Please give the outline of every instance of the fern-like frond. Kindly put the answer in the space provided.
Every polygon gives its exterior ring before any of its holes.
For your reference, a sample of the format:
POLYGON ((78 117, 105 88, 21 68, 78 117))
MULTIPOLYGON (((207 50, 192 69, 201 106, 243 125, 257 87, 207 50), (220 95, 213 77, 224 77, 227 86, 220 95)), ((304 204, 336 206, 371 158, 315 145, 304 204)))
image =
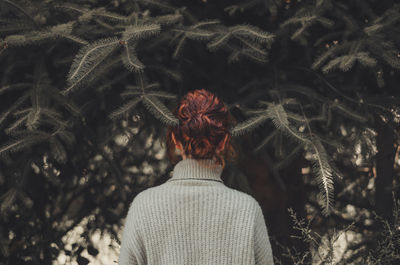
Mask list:
POLYGON ((31 86, 33 84, 29 83, 14 83, 16 84, 11 84, 5 85, 2 87, 0 87, 0 95, 5 92, 12 89, 18 89, 31 86))
POLYGON ((358 52, 358 53, 340 56, 332 60, 326 65, 322 68, 323 72, 327 73, 331 71, 336 68, 338 68, 343 71, 349 71, 356 61, 359 61, 362 65, 366 66, 371 67, 375 66, 377 62, 375 58, 371 58, 367 52, 358 52))
POLYGON ((120 22, 125 23, 129 21, 129 17, 114 13, 106 10, 105 7, 100 7, 93 10, 94 17, 95 16, 100 17, 113 22, 120 22))
POLYGON ((82 5, 78 5, 71 3, 65 3, 65 2, 62 4, 54 4, 52 7, 52 8, 62 10, 69 14, 72 12, 70 11, 80 14, 82 14, 90 12, 90 9, 86 6, 82 5))
POLYGON ((134 72, 138 72, 142 71, 145 67, 141 61, 137 58, 137 55, 135 49, 135 45, 133 45, 128 42, 124 45, 124 51, 121 55, 123 64, 129 71, 134 72))
POLYGON ((176 59, 177 58, 178 58, 184 45, 186 42, 185 43, 186 37, 183 33, 183 35, 178 42, 178 43, 173 53, 172 57, 176 59))
POLYGON ((252 117, 247 120, 237 124, 230 130, 232 136, 239 136, 251 131, 252 131, 264 123, 265 123, 266 120, 270 118, 270 116, 265 112, 264 112, 252 117))
POLYGON ((179 121, 167 107, 155 97, 153 96, 144 95, 143 98, 143 102, 145 107, 156 117, 164 123, 168 125, 178 126, 179 122, 179 121))
POLYGON ((356 60, 356 57, 353 55, 343 55, 332 60, 322 68, 322 70, 324 73, 328 73, 336 68, 338 68, 342 70, 343 71, 348 71, 352 67, 356 60))
POLYGON ((268 136, 263 139, 253 151, 253 153, 257 153, 259 151, 273 139, 279 131, 280 130, 275 130, 268 135, 268 136))
POLYGON ((309 143, 312 147, 310 151, 312 152, 312 171, 317 178, 317 181, 319 185, 320 191, 318 198, 321 205, 323 209, 322 211, 325 216, 329 216, 332 206, 334 188, 332 174, 333 176, 333 172, 329 162, 328 156, 323 146, 318 139, 313 138, 309 143))
POLYGON ((21 13, 25 15, 30 21, 34 27, 36 27, 38 26, 35 20, 30 13, 25 10, 26 9, 21 6, 14 2, 16 1, 6 0, 1 0, 0 2, 6 3, 7 4, 17 10, 21 13))
POLYGON ((189 30, 185 30, 184 32, 187 38, 195 40, 207 40, 214 36, 215 33, 213 32, 201 29, 187 29, 189 30))
POLYGON ((207 48, 211 51, 214 51, 220 48, 225 44, 226 44, 231 36, 232 35, 230 31, 226 32, 222 32, 215 37, 207 44, 207 48))
POLYGON ((271 44, 275 37, 275 35, 267 32, 262 31, 262 30, 255 26, 251 25, 238 25, 231 27, 231 29, 232 35, 237 36, 241 36, 249 39, 259 43, 266 43, 271 44))
POLYGON ((159 98, 176 99, 177 96, 173 94, 167 92, 161 91, 154 91, 146 93, 147 96, 150 96, 159 98))
POLYGON ((48 138, 43 136, 38 135, 35 135, 31 136, 27 136, 23 138, 9 141, 9 142, 5 144, 0 147, 0 155, 3 155, 7 153, 12 153, 17 152, 30 146, 34 144, 42 141, 48 138))
POLYGON ((119 45, 119 40, 115 37, 111 38, 103 39, 97 41, 82 48, 75 57, 70 69, 67 80, 69 87, 63 91, 64 94, 68 92, 80 83, 84 81, 93 70, 102 62, 106 59, 108 55, 114 51, 119 45))
POLYGON ((138 104, 142 99, 141 97, 138 97, 134 99, 127 102, 119 108, 111 113, 109 114, 109 118, 112 119, 116 119, 128 112, 138 104))
POLYGON ((279 170, 285 167, 290 166, 290 164, 293 160, 296 157, 297 153, 302 152, 300 151, 304 150, 304 143, 300 143, 292 150, 291 151, 288 155, 285 156, 283 160, 279 161, 275 167, 278 171, 279 170))
POLYGON ((268 111, 275 126, 284 132, 290 137, 303 145, 308 146, 313 157, 312 164, 313 173, 316 175, 320 190, 320 202, 323 208, 323 212, 325 215, 329 215, 333 198, 333 171, 330 164, 329 158, 323 146, 317 137, 311 137, 293 128, 289 123, 286 112, 281 104, 272 104, 268 107, 268 111))
POLYGON ((328 106, 332 109, 334 109, 338 110, 347 117, 362 123, 366 123, 368 120, 366 117, 350 109, 344 105, 339 103, 340 102, 332 102, 330 106, 328 106))
POLYGON ((41 88, 40 80, 39 79, 31 90, 31 102, 32 106, 31 110, 28 115, 28 117, 26 121, 26 125, 29 130, 33 130, 37 128, 39 121, 39 120, 41 113, 41 103, 40 105, 42 95, 43 96, 40 92, 41 88))
POLYGON ((4 133, 10 134, 15 130, 21 127, 28 118, 28 117, 29 116, 25 115, 21 117, 15 121, 4 130, 6 132, 4 133))
POLYGON ((41 111, 42 116, 46 119, 42 119, 42 121, 50 124, 57 128, 64 128, 69 127, 68 123, 62 120, 62 115, 58 112, 54 110, 46 108, 42 108, 41 111))
POLYGON ((113 85, 121 81, 126 80, 127 77, 130 76, 130 72, 125 71, 120 74, 119 74, 111 79, 106 80, 106 81, 101 83, 101 85, 97 86, 96 85, 96 90, 100 92, 102 92, 107 89, 111 89, 113 85))
POLYGON ((270 117, 273 117, 272 121, 274 124, 276 128, 281 129, 285 127, 289 126, 289 122, 287 117, 287 113, 286 112, 281 104, 278 104, 270 103, 268 106, 267 112, 269 113, 270 117))
POLYGON ((70 99, 61 95, 58 89, 56 89, 50 86, 47 90, 48 91, 51 98, 60 106, 62 106, 72 114, 76 116, 81 116, 81 112, 78 106, 70 99))
POLYGON ((183 21, 183 15, 179 13, 174 13, 176 14, 170 14, 158 16, 153 18, 149 18, 149 20, 161 25, 170 25, 178 23, 183 21))
POLYGON ((311 68, 315 70, 317 69, 323 64, 331 57, 333 57, 340 53, 345 51, 346 50, 351 46, 351 42, 344 42, 344 43, 336 45, 330 48, 315 59, 313 64, 312 64, 311 68))
POLYGON ((19 99, 4 112, 0 115, 0 126, 4 121, 9 115, 11 113, 18 108, 21 104, 25 102, 25 100, 29 98, 30 94, 29 92, 22 95, 22 96, 18 98, 19 99))
POLYGON ((61 24, 49 27, 47 29, 39 31, 33 31, 22 34, 9 35, 5 39, 8 45, 13 46, 22 46, 34 44, 40 44, 44 41, 48 39, 55 39, 66 36, 71 36, 71 34, 74 22, 68 22, 70 23, 61 24))
POLYGON ((183 78, 180 72, 176 71, 177 70, 167 68, 163 66, 157 65, 150 65, 146 67, 157 70, 162 73, 165 73, 166 75, 174 80, 179 82, 182 81, 183 78))
POLYGON ((261 54, 253 49, 249 48, 248 48, 240 51, 241 54, 254 61, 259 63, 263 64, 268 62, 267 54, 261 54))
POLYGON ((306 135, 306 134, 301 132, 296 128, 293 127, 290 123, 288 119, 288 116, 282 104, 276 104, 271 102, 268 107, 267 112, 271 119, 274 126, 281 131, 290 138, 294 140, 300 144, 304 144, 308 142, 309 140, 306 135))
POLYGON ((199 22, 198 22, 190 27, 194 29, 196 28, 205 27, 207 27, 212 25, 216 25, 221 23, 221 21, 217 19, 206 19, 206 20, 199 22))
POLYGON ((124 33, 123 31, 122 37, 125 41, 129 42, 129 41, 141 39, 149 37, 156 35, 160 33, 161 28, 159 24, 155 24, 151 24, 131 25, 126 27, 124 33))
POLYGON ((237 37, 242 43, 255 53, 261 54, 259 55, 262 56, 267 56, 268 54, 269 53, 265 50, 263 48, 260 44, 256 43, 252 43, 241 37, 237 37))

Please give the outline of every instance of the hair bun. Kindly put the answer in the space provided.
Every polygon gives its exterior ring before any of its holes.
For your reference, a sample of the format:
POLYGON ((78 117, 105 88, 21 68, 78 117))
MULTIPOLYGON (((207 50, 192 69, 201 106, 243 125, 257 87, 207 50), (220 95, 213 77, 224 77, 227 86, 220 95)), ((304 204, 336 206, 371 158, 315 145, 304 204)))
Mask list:
POLYGON ((224 156, 234 156, 236 155, 230 142, 231 136, 228 128, 234 120, 229 114, 227 106, 214 94, 204 89, 198 89, 187 93, 180 101, 178 105, 172 113, 179 119, 179 126, 169 126, 167 130, 166 143, 167 141, 168 154, 171 160, 175 161, 176 159, 172 158, 175 151, 177 141, 182 144, 185 154, 197 159, 217 157, 218 163, 224 165, 224 156))

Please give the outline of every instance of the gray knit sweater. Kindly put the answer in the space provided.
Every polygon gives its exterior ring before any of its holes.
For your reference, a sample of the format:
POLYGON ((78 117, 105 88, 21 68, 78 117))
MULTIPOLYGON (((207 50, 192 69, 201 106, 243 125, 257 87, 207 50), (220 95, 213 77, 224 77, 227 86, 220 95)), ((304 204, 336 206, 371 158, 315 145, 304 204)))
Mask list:
POLYGON ((261 208, 257 201, 251 196, 243 192, 225 186, 221 179, 222 167, 210 159, 198 160, 188 158, 178 162, 174 167, 172 177, 166 182, 161 185, 149 188, 139 193, 134 199, 130 205, 122 235, 122 239, 119 258, 119 265, 265 265, 273 264, 273 256, 266 226, 261 208), (205 165, 214 166, 211 168, 205 167, 205 165))

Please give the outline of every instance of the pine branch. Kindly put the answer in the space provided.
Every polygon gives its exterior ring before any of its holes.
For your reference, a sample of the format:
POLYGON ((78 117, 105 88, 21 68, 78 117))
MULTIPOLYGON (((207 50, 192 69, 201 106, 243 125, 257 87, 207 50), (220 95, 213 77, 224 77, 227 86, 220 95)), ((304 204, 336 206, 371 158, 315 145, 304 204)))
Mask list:
POLYGON ((30 135, 32 136, 27 136, 23 138, 10 141, 2 146, 0 148, 0 155, 3 155, 7 153, 12 153, 17 152, 30 146, 37 143, 47 139, 48 137, 49 136, 37 135, 30 135))
POLYGON ((247 38, 255 42, 260 43, 264 43, 271 44, 275 37, 275 35, 267 32, 262 31, 262 30, 255 26, 251 25, 238 25, 230 28, 231 30, 232 35, 237 36, 242 36, 247 38))
POLYGON ((216 35, 216 33, 206 29, 200 29, 200 27, 207 27, 218 24, 221 22, 218 20, 206 20, 197 23, 189 27, 181 27, 173 29, 172 28, 172 32, 177 32, 177 33, 171 41, 172 42, 179 37, 180 37, 174 52, 173 54, 173 58, 177 58, 179 55, 181 50, 184 45, 186 38, 196 40, 202 41, 204 40, 208 40, 214 36, 216 35))
POLYGON ((148 65, 147 68, 150 69, 154 69, 162 73, 167 75, 169 77, 178 82, 181 82, 183 78, 182 77, 181 73, 175 70, 167 68, 163 66, 157 65, 148 65))
POLYGON ((127 42, 131 41, 145 38, 153 36, 159 34, 161 29, 159 24, 142 24, 140 25, 131 25, 126 27, 125 30, 122 35, 123 40, 127 42))
POLYGON ((341 70, 345 72, 350 70, 356 61, 359 61, 362 65, 366 66, 371 67, 375 66, 377 62, 374 58, 369 57, 369 54, 366 52, 360 52, 352 54, 340 56, 332 60, 326 65, 322 68, 323 73, 327 73, 331 71, 336 68, 338 68, 341 70))
POLYGON ((174 24, 183 22, 183 18, 182 14, 178 13, 174 13, 176 14, 170 14, 154 17, 150 18, 149 19, 144 21, 151 21, 157 24, 168 26, 174 24))
POLYGON ((32 89, 31 90, 31 102, 32 106, 31 110, 28 114, 27 120, 26 121, 26 125, 29 130, 33 130, 37 128, 38 125, 41 112, 41 106, 40 101, 41 103, 40 97, 42 96, 40 92, 41 88, 41 86, 40 77, 36 75, 41 75, 42 73, 36 71, 35 75, 37 79, 32 89))
MULTIPOLYGON (((20 128, 29 117, 28 115, 25 115, 15 121, 9 126, 4 130, 6 134, 12 134, 12 132, 18 128, 20 128)), ((28 110, 30 110, 29 108, 28 110)))
POLYGON ((13 89, 17 89, 31 86, 33 84, 29 83, 14 83, 16 84, 11 84, 5 85, 2 87, 0 87, 0 95, 8 90, 13 89))
POLYGON ((344 42, 346 43, 335 45, 335 46, 330 48, 325 52, 315 59, 313 64, 312 65, 312 69, 317 70, 328 58, 336 56, 339 52, 342 52, 346 50, 350 47, 351 43, 349 42, 344 42))
POLYGON ((147 96, 150 96, 159 98, 176 99, 177 96, 173 94, 162 91, 154 91, 146 93, 147 96))
POLYGON ((268 119, 271 117, 265 112, 263 112, 258 115, 254 116, 243 122, 239 123, 230 130, 232 136, 239 136, 251 131, 252 131, 261 125, 268 119))
POLYGON ((139 97, 137 98, 136 98, 127 102, 122 106, 116 110, 109 114, 109 118, 112 119, 116 119, 120 117, 122 115, 128 112, 138 104, 142 99, 143 98, 139 97))
POLYGON ((25 93, 25 94, 18 98, 18 100, 4 112, 0 115, 0 126, 8 116, 11 113, 19 107, 25 100, 29 98, 30 94, 29 93, 25 93))
POLYGON ((308 143, 313 146, 313 150, 312 171, 316 175, 320 190, 321 191, 318 196, 318 202, 322 205, 323 209, 322 213, 326 216, 329 216, 332 207, 333 195, 333 189, 334 191, 332 176, 332 170, 328 160, 328 157, 324 148, 320 142, 316 139, 314 139, 308 143))
POLYGON ((212 25, 216 25, 221 23, 220 20, 214 19, 209 19, 202 21, 195 24, 190 27, 194 29, 201 27, 206 27, 212 25))
POLYGON ((295 158, 297 153, 301 152, 304 148, 304 143, 300 144, 298 144, 283 160, 279 161, 279 163, 274 167, 278 170, 286 166, 289 166, 291 161, 295 158))
POLYGON ((70 69, 67 80, 69 87, 64 90, 63 95, 69 92, 76 86, 85 81, 89 74, 91 74, 97 66, 107 58, 109 54, 113 52, 117 48, 119 44, 119 40, 115 37, 111 38, 103 39, 97 41, 82 48, 75 57, 70 69))
POLYGON ((340 102, 332 102, 329 107, 329 108, 336 109, 343 113, 345 116, 346 117, 351 118, 356 121, 363 123, 365 123, 369 120, 366 117, 356 112, 351 110, 344 105, 339 103, 340 102))
POLYGON ((273 104, 272 102, 267 110, 272 119, 275 127, 281 130, 290 137, 297 141, 302 145, 311 146, 313 151, 313 163, 312 167, 313 171, 317 178, 321 191, 320 196, 322 204, 324 214, 329 215, 333 198, 333 189, 332 170, 329 161, 329 159, 323 146, 320 142, 318 138, 314 137, 309 139, 306 134, 302 133, 295 129, 291 127, 288 121, 286 113, 282 105, 280 104, 273 104))
POLYGON ((186 37, 183 33, 183 35, 179 41, 175 49, 173 55, 172 53, 172 57, 176 59, 180 54, 181 51, 183 47, 186 42, 185 41, 186 37))
POLYGON ((168 125, 173 125, 175 126, 179 124, 179 120, 174 116, 166 106, 155 97, 153 96, 144 95, 143 97, 143 101, 144 105, 153 115, 159 119, 164 123, 168 125))
POLYGON ((100 17, 113 22, 120 22, 125 23, 129 21, 129 17, 114 13, 106 10, 105 7, 100 7, 93 10, 93 12, 94 16, 100 17))
POLYGON ((135 50, 136 44, 137 43, 131 44, 127 41, 124 46, 124 51, 121 56, 122 56, 122 60, 123 64, 129 71, 134 72, 138 72, 142 71, 145 67, 143 64, 137 57, 136 51, 135 50))
POLYGON ((0 2, 3 2, 13 7, 18 10, 26 16, 37 29, 38 26, 36 22, 30 14, 23 8, 12 1, 8 0, 0 0, 0 2))
POLYGON ((211 38, 215 33, 206 30, 200 29, 191 29, 189 30, 184 30, 185 36, 190 39, 202 41, 203 40, 207 40, 211 38))
POLYGON ((44 41, 48 39, 56 39, 61 37, 69 39, 75 41, 79 43, 86 43, 86 41, 81 39, 78 37, 72 35, 73 26, 75 22, 66 23, 48 27, 46 29, 39 31, 33 31, 22 34, 9 35, 5 39, 8 45, 13 46, 23 46, 33 44, 40 44, 44 41))
POLYGON ((267 63, 268 61, 267 55, 261 54, 257 52, 256 52, 252 49, 244 49, 240 51, 240 54, 242 54, 252 60, 262 64, 267 63))
POLYGON ((231 32, 229 30, 228 32, 224 32, 220 33, 217 37, 215 37, 207 44, 207 48, 211 51, 214 51, 222 47, 224 43, 225 44, 226 44, 231 36, 231 32))
POLYGON ((254 150, 253 152, 255 153, 259 151, 266 145, 276 136, 279 131, 280 130, 274 130, 274 131, 267 136, 267 137, 262 140, 254 150))
POLYGON ((57 128, 62 129, 68 127, 69 127, 68 123, 62 120, 62 115, 58 112, 57 111, 46 108, 42 108, 41 110, 41 114, 46 118, 42 120, 42 121, 50 124, 57 128))

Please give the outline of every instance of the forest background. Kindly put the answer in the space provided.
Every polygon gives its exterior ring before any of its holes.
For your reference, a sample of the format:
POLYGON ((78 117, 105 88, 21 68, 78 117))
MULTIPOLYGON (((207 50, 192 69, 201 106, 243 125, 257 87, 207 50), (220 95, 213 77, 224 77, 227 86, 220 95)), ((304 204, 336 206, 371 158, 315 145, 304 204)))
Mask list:
POLYGON ((394 0, 265 0, 232 1, 90 0, 56 1, 0 0, 0 264, 88 264, 106 252, 95 243, 108 235, 111 239, 109 247, 119 251, 120 234, 130 201, 142 190, 166 182, 173 167, 166 156, 164 141, 166 127, 178 123, 171 111, 180 97, 190 90, 204 88, 216 93, 228 106, 237 123, 230 129, 239 155, 237 163, 228 163, 222 177, 227 185, 253 195, 263 208, 271 238, 276 264, 396 264, 400 259, 399 178, 399 135, 400 5, 394 0), (75 241, 66 243, 72 230, 76 233, 75 241))

